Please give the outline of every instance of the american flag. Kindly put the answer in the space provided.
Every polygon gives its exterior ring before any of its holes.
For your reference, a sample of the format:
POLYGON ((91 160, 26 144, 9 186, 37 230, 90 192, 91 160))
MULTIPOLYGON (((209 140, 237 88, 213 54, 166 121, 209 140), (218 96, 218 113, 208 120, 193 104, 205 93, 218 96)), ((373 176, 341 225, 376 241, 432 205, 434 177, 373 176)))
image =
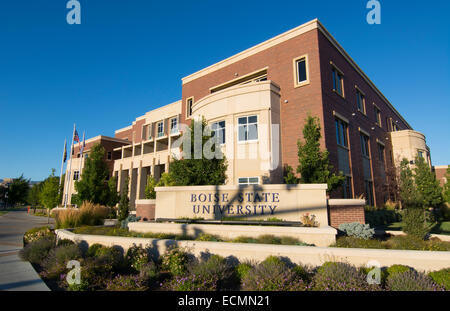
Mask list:
POLYGON ((80 142, 79 136, 76 130, 75 129, 73 140, 75 142, 80 142))

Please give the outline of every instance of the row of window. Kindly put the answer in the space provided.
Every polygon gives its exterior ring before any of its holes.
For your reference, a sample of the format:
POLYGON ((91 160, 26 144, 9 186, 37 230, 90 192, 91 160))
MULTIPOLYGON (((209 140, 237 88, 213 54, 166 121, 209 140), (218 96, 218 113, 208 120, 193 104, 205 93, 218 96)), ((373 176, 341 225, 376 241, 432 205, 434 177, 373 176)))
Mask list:
MULTIPOLYGON (((255 114, 251 116, 238 117, 238 142, 243 142, 258 141, 258 118, 255 114)), ((220 144, 226 144, 225 131, 225 121, 221 120, 223 121, 218 121, 211 124, 212 137, 217 137, 220 144)))
MULTIPOLYGON (((170 119, 170 132, 171 134, 178 133, 179 131, 179 121, 178 117, 175 117, 170 119)), ((152 137, 151 130, 151 124, 147 124, 142 127, 142 139, 145 140, 149 139, 152 137)), ((164 130, 164 121, 160 121, 156 123, 156 131, 157 129, 156 137, 161 137, 165 135, 164 130)))

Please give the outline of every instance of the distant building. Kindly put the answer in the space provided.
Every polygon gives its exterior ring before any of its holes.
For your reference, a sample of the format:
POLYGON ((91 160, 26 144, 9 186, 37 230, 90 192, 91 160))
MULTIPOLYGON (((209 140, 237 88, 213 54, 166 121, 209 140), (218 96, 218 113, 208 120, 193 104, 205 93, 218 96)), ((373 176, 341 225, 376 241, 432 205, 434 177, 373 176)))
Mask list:
POLYGON ((439 180, 441 186, 442 188, 447 181, 448 181, 446 177, 447 170, 450 166, 448 165, 444 165, 440 166, 434 166, 435 176, 436 174, 436 179, 439 180))

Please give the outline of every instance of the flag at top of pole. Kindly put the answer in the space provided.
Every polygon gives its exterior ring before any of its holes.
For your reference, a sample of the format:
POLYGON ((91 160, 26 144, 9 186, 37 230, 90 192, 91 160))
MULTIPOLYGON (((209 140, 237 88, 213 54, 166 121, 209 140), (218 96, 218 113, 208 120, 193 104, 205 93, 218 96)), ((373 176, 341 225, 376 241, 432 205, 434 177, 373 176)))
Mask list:
POLYGON ((73 140, 74 142, 78 142, 79 144, 80 141, 79 136, 76 130, 75 128, 75 130, 73 140))

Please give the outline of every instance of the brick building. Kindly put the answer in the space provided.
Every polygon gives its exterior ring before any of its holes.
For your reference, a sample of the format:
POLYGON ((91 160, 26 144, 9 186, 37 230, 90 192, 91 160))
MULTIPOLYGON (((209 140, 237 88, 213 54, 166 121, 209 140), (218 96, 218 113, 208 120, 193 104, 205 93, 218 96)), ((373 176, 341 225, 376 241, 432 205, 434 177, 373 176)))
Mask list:
POLYGON ((332 165, 347 177, 343 187, 330 196, 338 198, 354 198, 363 195, 369 205, 381 205, 393 195, 390 190, 392 170, 401 158, 406 157, 411 160, 417 155, 423 155, 431 165, 430 153, 423 135, 415 131, 319 21, 315 19, 181 79, 182 81, 182 100, 149 112, 135 120, 130 126, 116 131, 116 139, 126 139, 129 143, 113 148, 119 157, 114 162, 114 175, 118 177, 120 190, 127 175, 132 183, 129 190, 131 202, 144 198, 143 190, 149 174, 158 178, 161 172, 169 170, 170 157, 179 156, 179 148, 172 145, 180 134, 178 126, 190 123, 192 118, 204 117, 220 140, 222 149, 228 160, 227 184, 283 183, 283 166, 288 165, 296 168, 298 164, 297 142, 301 137, 306 116, 311 115, 320 118, 322 135, 321 146, 329 151, 332 165))

